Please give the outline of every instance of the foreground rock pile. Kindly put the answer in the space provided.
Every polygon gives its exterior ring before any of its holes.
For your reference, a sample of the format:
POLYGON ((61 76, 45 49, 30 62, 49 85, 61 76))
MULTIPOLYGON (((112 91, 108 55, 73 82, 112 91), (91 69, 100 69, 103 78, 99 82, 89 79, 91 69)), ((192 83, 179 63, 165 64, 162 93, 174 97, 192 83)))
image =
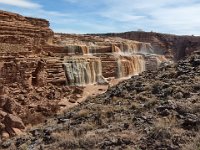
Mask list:
MULTIPOLYGON (((34 125, 45 121, 47 117, 53 116, 57 113, 60 108, 59 101, 65 97, 67 97, 72 100, 76 98, 77 92, 77 88, 73 87, 69 88, 64 86, 57 87, 52 85, 47 85, 44 87, 34 87, 30 89, 25 88, 21 85, 15 83, 10 85, 5 86, 1 85, 0 98, 0 126, 1 138, 4 140, 10 137, 23 133, 25 126, 34 125)), ((81 92, 83 89, 79 88, 81 92)))
POLYGON ((24 147, 28 149, 87 149, 121 149, 162 150, 166 149, 175 150, 198 150, 200 147, 200 65, 200 51, 193 54, 190 58, 180 61, 177 64, 164 66, 157 71, 148 71, 143 73, 138 76, 134 76, 130 79, 122 82, 114 87, 110 88, 106 93, 93 98, 89 98, 78 106, 66 112, 65 114, 46 121, 46 124, 31 129, 27 136, 20 137, 1 143, 2 148, 23 149, 24 147))

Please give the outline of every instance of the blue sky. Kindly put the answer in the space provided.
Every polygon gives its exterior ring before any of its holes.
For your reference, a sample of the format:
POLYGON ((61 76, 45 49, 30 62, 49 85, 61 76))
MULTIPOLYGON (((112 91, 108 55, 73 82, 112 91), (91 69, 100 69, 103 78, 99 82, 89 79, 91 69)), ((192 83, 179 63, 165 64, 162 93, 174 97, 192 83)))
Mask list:
POLYGON ((72 33, 99 33, 116 32, 135 31, 139 29, 146 31, 152 31, 166 33, 177 34, 200 35, 200 0, 0 0, 0 9, 3 10, 15 12, 24 15, 34 17, 44 18, 50 21, 51 27, 55 32, 72 33))

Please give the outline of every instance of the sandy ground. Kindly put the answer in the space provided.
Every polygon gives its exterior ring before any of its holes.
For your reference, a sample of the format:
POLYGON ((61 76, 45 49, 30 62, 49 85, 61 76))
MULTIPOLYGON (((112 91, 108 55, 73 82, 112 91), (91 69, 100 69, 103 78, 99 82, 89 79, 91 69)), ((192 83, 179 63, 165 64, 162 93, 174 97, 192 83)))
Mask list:
POLYGON ((69 102, 69 99, 67 98, 62 99, 59 103, 59 105, 64 106, 62 107, 61 108, 60 114, 61 113, 66 110, 68 110, 68 109, 76 106, 80 103, 84 101, 89 97, 91 96, 94 97, 100 94, 102 94, 106 92, 108 88, 113 86, 124 80, 129 79, 127 78, 124 78, 120 79, 111 79, 111 82, 110 80, 109 85, 86 85, 84 89, 83 93, 80 97, 80 99, 79 97, 75 103, 73 103, 69 102))

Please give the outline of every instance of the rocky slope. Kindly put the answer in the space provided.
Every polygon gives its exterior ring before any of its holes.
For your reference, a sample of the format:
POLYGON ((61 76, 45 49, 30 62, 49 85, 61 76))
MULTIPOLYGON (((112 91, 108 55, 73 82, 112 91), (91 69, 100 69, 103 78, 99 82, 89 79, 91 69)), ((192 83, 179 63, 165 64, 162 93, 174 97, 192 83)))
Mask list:
POLYGON ((68 111, 66 111, 64 115, 58 116, 50 120, 46 121, 46 123, 31 129, 26 136, 18 137, 9 141, 1 143, 2 148, 13 149, 100 149, 127 149, 156 150, 199 150, 200 146, 200 70, 200 51, 196 51, 190 58, 180 61, 176 64, 172 65, 162 66, 158 71, 147 71, 126 81, 124 81, 114 87, 110 88, 106 93, 93 98, 89 98, 78 106, 68 111))

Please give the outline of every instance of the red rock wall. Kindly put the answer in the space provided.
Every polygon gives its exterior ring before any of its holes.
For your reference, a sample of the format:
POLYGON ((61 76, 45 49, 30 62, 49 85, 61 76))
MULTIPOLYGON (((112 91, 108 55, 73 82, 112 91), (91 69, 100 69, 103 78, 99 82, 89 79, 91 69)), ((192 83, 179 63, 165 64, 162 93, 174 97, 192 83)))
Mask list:
MULTIPOLYGON (((53 36, 53 32, 49 27, 49 22, 43 19, 38 19, 26 17, 24 17, 18 14, 6 12, 4 11, 0 11, 0 43, 6 43, 12 45, 12 44, 25 45, 31 47, 35 46, 39 47, 49 42, 51 42, 51 40, 53 36)), ((2 50, 2 48, 0 52, 4 51, 2 50)))
POLYGON ((37 67, 39 56, 33 57, 29 57, 30 55, 34 55, 42 50, 44 45, 48 45, 54 35, 52 30, 49 27, 49 22, 46 20, 27 17, 22 16, 18 14, 2 11, 0 11, 0 61, 1 65, 0 70, 0 75, 1 83, 6 84, 18 82, 17 83, 27 84, 27 86, 31 85, 32 80, 34 80, 32 74, 37 67))

